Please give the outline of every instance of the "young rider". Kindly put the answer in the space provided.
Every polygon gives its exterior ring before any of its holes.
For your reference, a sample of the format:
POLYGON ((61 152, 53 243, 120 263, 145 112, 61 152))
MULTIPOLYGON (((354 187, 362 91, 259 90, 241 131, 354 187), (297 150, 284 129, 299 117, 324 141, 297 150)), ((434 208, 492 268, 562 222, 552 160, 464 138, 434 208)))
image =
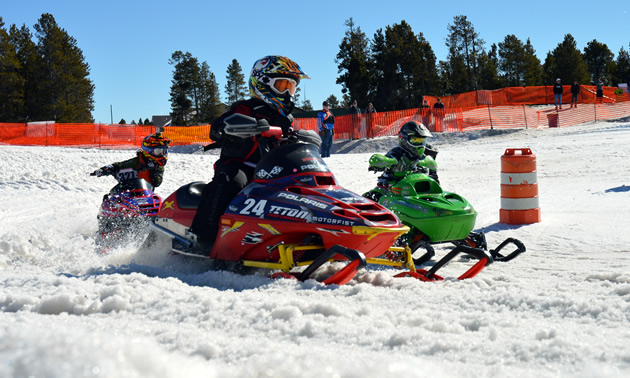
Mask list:
POLYGON ((164 167, 168 159, 168 149, 170 140, 166 138, 160 133, 155 133, 144 138, 141 147, 137 152, 136 156, 130 159, 105 166, 98 169, 90 174, 98 177, 108 175, 114 175, 119 182, 129 179, 141 178, 150 183, 153 187, 157 187, 161 185, 165 168, 164 167))
POLYGON ((267 120, 269 125, 281 127, 285 137, 292 130, 294 99, 295 90, 301 79, 308 78, 297 63, 284 56, 267 56, 254 62, 249 81, 251 99, 235 102, 229 110, 214 121, 211 127, 210 138, 218 143, 221 150, 220 159, 214 164, 214 175, 212 181, 203 190, 201 202, 198 207, 190 231, 198 237, 192 250, 185 252, 208 257, 218 233, 220 218, 231 201, 253 176, 255 163, 262 157, 258 147, 258 142, 254 136, 240 137, 224 133, 225 124, 224 119, 236 113, 252 117, 258 120, 263 119, 267 120))
POLYGON ((382 169, 371 164, 369 170, 382 170, 383 174, 379 178, 376 187, 363 195, 365 197, 377 201, 387 192, 388 188, 406 175, 411 172, 421 172, 426 173, 432 178, 439 182, 437 172, 437 165, 434 159, 437 155, 437 151, 425 142, 427 138, 432 136, 428 129, 421 123, 414 121, 410 121, 402 125, 398 135, 399 146, 393 148, 384 156, 388 158, 394 159, 394 163, 382 169))

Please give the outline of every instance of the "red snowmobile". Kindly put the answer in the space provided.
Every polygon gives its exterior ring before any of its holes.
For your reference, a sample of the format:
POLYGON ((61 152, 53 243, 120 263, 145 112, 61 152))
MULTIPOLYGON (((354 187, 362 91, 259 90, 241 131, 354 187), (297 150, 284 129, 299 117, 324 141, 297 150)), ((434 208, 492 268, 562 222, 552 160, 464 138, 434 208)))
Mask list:
MULTIPOLYGON (((273 276, 296 278, 301 281, 311 278, 313 272, 328 261, 349 261, 344 267, 322 282, 326 284, 346 284, 368 262, 376 262, 375 258, 386 253, 398 237, 409 230, 393 213, 381 205, 339 186, 333 174, 320 156, 317 145, 322 140, 312 131, 298 131, 288 139, 282 139, 282 129, 243 115, 236 114, 226 119, 226 133, 254 134, 265 154, 256 166, 254 178, 231 202, 220 220, 220 229, 209 257, 220 268, 228 267, 237 270, 242 267, 263 268, 282 271, 273 276), (303 270, 295 269, 306 266, 303 270)), ((196 241, 189 230, 206 183, 192 182, 181 187, 165 199, 153 224, 154 228, 172 238, 172 252, 183 254, 196 241)))

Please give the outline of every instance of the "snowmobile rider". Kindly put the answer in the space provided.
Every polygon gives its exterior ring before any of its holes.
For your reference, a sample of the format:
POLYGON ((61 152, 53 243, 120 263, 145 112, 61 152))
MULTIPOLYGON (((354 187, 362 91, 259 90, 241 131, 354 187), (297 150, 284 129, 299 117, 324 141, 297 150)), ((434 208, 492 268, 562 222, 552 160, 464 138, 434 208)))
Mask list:
POLYGON ((141 178, 150 183, 153 187, 157 187, 161 185, 165 168, 168 158, 168 150, 170 139, 165 138, 160 132, 144 137, 142 144, 135 157, 124 161, 118 162, 102 167, 91 173, 91 175, 99 177, 109 175, 114 175, 119 182, 130 179, 141 178))
POLYGON ((252 117, 258 120, 265 119, 272 126, 282 127, 283 136, 287 136, 292 131, 294 100, 295 91, 301 79, 309 78, 302 70, 297 63, 284 56, 267 56, 255 61, 249 79, 250 99, 239 101, 233 104, 230 109, 214 121, 211 126, 210 138, 217 143, 221 149, 220 157, 214 165, 214 175, 211 182, 204 187, 202 197, 190 229, 198 238, 189 253, 208 257, 219 230, 219 220, 230 202, 247 184, 253 177, 255 164, 262 158, 255 135, 239 137, 224 133, 225 124, 224 119, 236 113, 252 117))
MULTIPOLYGON (((426 173, 430 177, 439 182, 437 172, 437 165, 435 161, 438 151, 426 143, 426 138, 433 136, 426 127, 421 123, 414 121, 410 121, 402 125, 398 135, 399 146, 395 147, 384 156, 395 160, 395 164, 391 165, 383 169, 383 174, 379 177, 378 182, 376 187, 362 195, 365 197, 371 199, 376 202, 386 193, 390 186, 394 184, 409 173, 426 173)), ((371 164, 369 170, 381 170, 371 164)))

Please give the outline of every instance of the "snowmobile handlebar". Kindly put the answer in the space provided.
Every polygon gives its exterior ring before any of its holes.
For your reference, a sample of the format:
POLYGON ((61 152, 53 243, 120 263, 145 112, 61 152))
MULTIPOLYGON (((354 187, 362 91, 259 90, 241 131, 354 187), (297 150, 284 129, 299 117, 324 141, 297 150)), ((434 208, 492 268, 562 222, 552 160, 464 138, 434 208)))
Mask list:
POLYGON ((369 164, 368 171, 373 171, 377 172, 380 171, 384 171, 388 168, 396 164, 398 160, 386 156, 381 154, 373 154, 369 160, 369 164))
MULTIPOLYGON (((225 125, 224 130, 225 134, 241 138, 247 138, 259 135, 268 136, 275 136, 278 130, 274 130, 274 127, 270 126, 267 120, 263 119, 258 119, 238 113, 234 113, 224 120, 225 125)), ((276 128, 280 130, 280 137, 282 136, 282 132, 280 128, 276 128)))

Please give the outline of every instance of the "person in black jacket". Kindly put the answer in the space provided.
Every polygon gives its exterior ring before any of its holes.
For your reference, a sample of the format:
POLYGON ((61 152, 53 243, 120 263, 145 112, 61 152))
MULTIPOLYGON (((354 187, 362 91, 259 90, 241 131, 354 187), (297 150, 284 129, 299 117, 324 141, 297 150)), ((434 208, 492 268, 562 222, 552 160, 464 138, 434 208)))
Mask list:
POLYGON ((556 110, 561 109, 562 109, 562 103, 563 87, 561 83, 561 79, 557 78, 556 82, 553 87, 554 97, 554 102, 556 110))
POLYGON ((577 108, 578 97, 580 92, 580 86, 577 80, 575 78, 571 87, 572 98, 571 101, 571 106, 569 107, 573 108, 573 107, 577 108))
POLYGON ((603 99, 603 88, 604 84, 601 78, 602 77, 598 77, 596 84, 596 102, 598 103, 602 103, 603 99))
POLYGON ((444 131, 443 128, 443 122, 445 115, 445 107, 443 102, 442 104, 441 98, 437 97, 437 102, 433 105, 433 109, 432 113, 435 121, 435 127, 436 131, 440 132, 444 131))
POLYGON ((205 257, 209 255, 219 230, 219 220, 231 201, 253 176, 255 164, 262 158, 255 136, 241 137, 224 134, 225 125, 224 120, 231 115, 237 113, 252 117, 258 120, 263 119, 267 120, 270 126, 280 126, 285 137, 292 131, 294 99, 295 90, 301 79, 308 78, 297 63, 284 56, 267 56, 255 62, 250 75, 249 84, 251 99, 235 102, 229 110, 214 121, 211 127, 210 138, 218 143, 221 149, 220 157, 214 166, 214 175, 212 181, 203 189, 202 198, 192 223, 190 231, 197 236, 197 241, 191 250, 187 252, 205 257))

